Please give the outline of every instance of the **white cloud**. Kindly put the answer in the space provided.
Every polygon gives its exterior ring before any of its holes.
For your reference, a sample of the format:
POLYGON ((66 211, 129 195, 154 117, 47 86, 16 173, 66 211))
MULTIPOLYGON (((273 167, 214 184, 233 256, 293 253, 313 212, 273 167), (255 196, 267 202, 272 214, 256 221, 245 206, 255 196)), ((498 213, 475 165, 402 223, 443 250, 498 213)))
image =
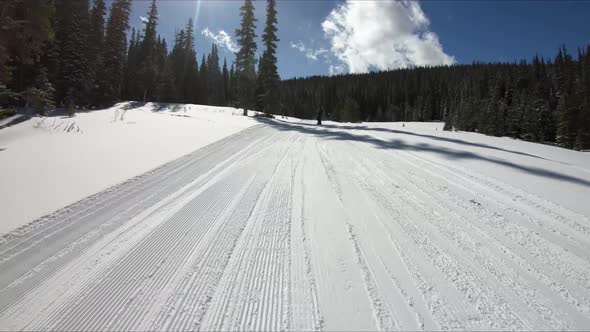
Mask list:
POLYGON ((239 50, 236 44, 228 34, 223 30, 219 30, 217 34, 211 32, 207 26, 206 28, 201 31, 201 34, 208 38, 212 39, 217 45, 227 48, 230 51, 234 53, 239 50))
POLYGON ((329 68, 329 75, 333 76, 334 75, 345 74, 346 72, 346 66, 342 64, 338 64, 340 65, 330 65, 329 68))
POLYGON ((149 22, 148 18, 147 18, 143 16, 139 16, 140 20, 144 23, 148 23, 149 22))
POLYGON ((343 70, 342 64, 352 73, 366 72, 374 68, 381 70, 418 66, 451 64, 455 63, 455 57, 445 54, 436 34, 428 30, 429 21, 417 1, 348 1, 332 10, 322 24, 323 30, 331 45, 331 53, 341 62, 340 66, 331 66, 330 71, 336 73, 343 70))
POLYGON ((292 48, 294 48, 301 52, 309 59, 315 61, 317 61, 319 57, 323 57, 326 58, 328 54, 328 50, 324 48, 315 49, 306 47, 303 43, 303 42, 300 41, 297 43, 290 42, 291 49, 292 48))
POLYGON ((290 44, 291 48, 294 48, 304 53, 306 51, 306 47, 305 46, 302 42, 294 43, 291 40, 290 44))

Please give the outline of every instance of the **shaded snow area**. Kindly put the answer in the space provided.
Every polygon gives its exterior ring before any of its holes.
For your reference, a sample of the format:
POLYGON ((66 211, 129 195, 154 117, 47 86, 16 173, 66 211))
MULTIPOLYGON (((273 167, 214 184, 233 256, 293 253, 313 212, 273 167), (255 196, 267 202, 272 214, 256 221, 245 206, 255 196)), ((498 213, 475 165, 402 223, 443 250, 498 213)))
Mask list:
POLYGON ((17 125, 0 130, 0 235, 64 206, 138 175, 208 144, 255 124, 254 120, 240 117, 241 111, 233 108, 192 105, 170 105, 147 103, 121 103, 109 109, 79 113, 73 118, 58 116, 42 118, 36 117, 17 125))
POLYGON ((2 221, 8 215, 26 216, 24 212, 12 212, 29 206, 41 213, 36 205, 39 197, 60 196, 63 189, 78 186, 68 179, 82 173, 100 183, 103 174, 141 171, 126 164, 158 162, 195 150, 160 167, 84 199, 0 238, 0 330, 582 330, 590 326, 590 154, 473 133, 442 132, 442 123, 326 124, 320 127, 295 119, 260 120, 233 116, 231 110, 186 112, 204 123, 138 109, 116 124, 110 122, 116 110, 105 112, 103 125, 95 124, 104 115, 80 114, 68 134, 56 134, 52 126, 34 129, 35 119, 0 133, 2 221), (103 140, 69 141, 90 135, 95 125, 104 129, 100 136, 126 146, 116 153, 104 152, 103 140), (110 162, 104 163, 98 158, 84 164, 89 169, 68 163, 81 160, 58 148, 58 144, 88 156, 98 154, 110 162), (45 190, 44 194, 23 200, 22 190, 45 190), (157 119, 151 128, 137 129, 147 119, 157 119), (29 183, 54 176, 62 180, 55 182, 29 183), (11 165, 14 179, 4 173, 6 161, 11 165), (206 139, 215 142, 199 149, 206 139), (249 127, 219 140, 225 134, 249 127), (85 116, 98 118, 84 123, 85 116))

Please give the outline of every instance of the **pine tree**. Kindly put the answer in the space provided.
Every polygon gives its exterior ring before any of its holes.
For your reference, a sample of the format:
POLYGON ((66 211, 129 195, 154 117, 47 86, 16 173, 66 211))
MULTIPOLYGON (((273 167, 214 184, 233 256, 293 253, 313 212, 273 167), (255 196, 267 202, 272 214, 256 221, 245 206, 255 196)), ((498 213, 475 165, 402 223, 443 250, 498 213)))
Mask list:
POLYGON ((238 93, 238 89, 237 85, 238 81, 238 76, 237 69, 235 68, 233 62, 232 64, 229 71, 229 98, 230 102, 229 106, 235 106, 236 104, 238 93))
POLYGON ((105 28, 105 24, 106 6, 104 0, 95 0, 90 15, 90 25, 88 34, 87 51, 88 49, 87 56, 89 67, 88 75, 90 92, 89 94, 91 104, 94 105, 97 103, 97 98, 96 89, 98 88, 97 79, 97 71, 102 67, 101 51, 103 48, 105 28))
POLYGON ((167 60, 163 68, 162 73, 157 85, 156 92, 156 97, 157 101, 164 102, 173 102, 177 101, 177 94, 175 88, 173 72, 171 66, 167 60))
POLYGON ((588 45, 586 51, 582 53, 578 60, 582 64, 581 77, 579 90, 582 96, 582 102, 578 120, 579 122, 578 132, 576 136, 575 148, 579 150, 586 150, 590 149, 590 45, 588 45))
POLYGON ((182 29, 175 33, 175 42, 173 46, 172 50, 169 56, 169 61, 175 84, 175 90, 177 93, 177 98, 181 101, 185 99, 184 92, 184 77, 185 73, 184 69, 185 65, 184 56, 185 55, 184 48, 184 30, 182 29))
POLYGON ((87 50, 89 25, 89 7, 88 0, 63 0, 60 5, 58 12, 58 30, 56 36, 57 41, 60 45, 59 62, 59 79, 57 82, 57 95, 58 103, 63 103, 67 97, 71 103, 80 105, 84 104, 88 104, 90 87, 89 82, 91 69, 89 63, 87 50))
POLYGON ((222 68, 219 63, 220 59, 218 46, 215 44, 215 49, 214 56, 212 56, 213 61, 215 70, 214 69, 215 75, 215 79, 214 83, 215 89, 215 99, 216 105, 220 106, 225 105, 224 87, 223 76, 223 72, 222 68))
POLYGON ((222 97, 223 101, 223 105, 228 106, 230 105, 230 74, 228 70, 227 63, 227 61, 224 57, 224 60, 222 70, 222 77, 223 93, 222 97))
POLYGON ((140 94, 138 91, 138 75, 137 75, 140 57, 140 48, 141 35, 133 27, 127 52, 127 57, 124 69, 124 73, 122 97, 128 100, 140 100, 140 94))
POLYGON ((362 117, 360 107, 357 101, 351 97, 347 97, 344 101, 340 109, 340 113, 339 117, 340 121, 345 122, 358 122, 362 121, 362 117))
POLYGON ((184 85, 186 100, 188 102, 196 103, 203 89, 200 85, 199 78, 199 70, 195 49, 194 24, 192 19, 189 19, 185 28, 185 42, 184 46, 185 58, 185 68, 186 72, 184 85))
POLYGON ((256 62, 255 58, 256 46, 255 37, 256 39, 255 28, 256 19, 254 16, 254 6, 252 0, 245 0, 243 5, 240 9, 241 21, 241 25, 240 29, 236 29, 237 42, 240 48, 236 55, 236 64, 238 75, 239 104, 244 110, 243 115, 248 116, 247 109, 254 107, 255 97, 255 91, 256 73, 255 68, 256 62))
POLYGON ((219 57, 217 45, 213 44, 211 49, 211 53, 207 56, 206 75, 208 102, 208 104, 213 105, 222 105, 224 104, 222 96, 223 94, 223 86, 222 75, 221 70, 219 66, 219 57))
POLYGON ((155 93, 157 79, 159 74, 158 59, 158 43, 156 38, 157 32, 156 33, 158 14, 156 0, 152 0, 151 6, 148 15, 147 21, 144 28, 144 36, 139 48, 140 52, 138 70, 138 88, 141 92, 143 101, 153 100, 155 93))
POLYGON ((47 72, 45 68, 41 67, 33 85, 27 89, 26 94, 26 101, 27 105, 32 107, 34 112, 41 115, 46 115, 47 110, 56 107, 53 100, 54 90, 52 85, 49 81, 47 76, 47 72))
POLYGON ((266 93, 265 88, 265 84, 266 72, 267 66, 265 66, 263 61, 262 55, 258 61, 259 64, 256 78, 255 89, 255 99, 254 110, 260 112, 264 112, 264 102, 266 93))
POLYGON ((201 104, 209 104, 209 88, 210 90, 209 81, 209 72, 207 67, 208 63, 207 59, 203 53, 199 70, 199 76, 201 84, 200 85, 201 89, 200 90, 200 99, 199 99, 201 104))
POLYGON ((567 148, 573 148, 576 137, 577 97, 572 84, 574 80, 572 76, 573 61, 564 46, 559 49, 555 62, 556 66, 556 80, 558 99, 557 110, 558 116, 557 135, 556 139, 559 144, 567 148))
POLYGON ((276 51, 278 39, 277 34, 277 19, 276 0, 267 0, 267 12, 265 28, 262 37, 265 48, 260 65, 260 74, 264 91, 263 96, 263 104, 264 110, 268 115, 273 111, 278 111, 279 105, 278 88, 280 81, 278 73, 276 51))
POLYGON ((175 90, 178 101, 196 103, 201 101, 201 84, 199 77, 198 63, 196 59, 196 54, 194 48, 194 38, 193 21, 189 18, 185 28, 176 32, 175 37, 175 42, 171 52, 168 58, 173 75, 175 84, 175 90))
POLYGON ((201 93, 200 88, 198 65, 196 57, 194 39, 194 28, 192 18, 189 18, 184 30, 181 30, 177 36, 177 40, 173 52, 175 55, 171 57, 172 61, 172 66, 176 82, 176 90, 182 102, 189 102, 194 103, 198 102, 201 93))
POLYGON ((4 0, 0 5, 0 83, 4 83, 7 94, 19 93, 24 91, 34 80, 35 66, 39 64, 42 55, 46 48, 46 43, 51 42, 54 36, 52 29, 52 23, 55 11, 52 1, 34 0, 4 0))
POLYGON ((14 105, 18 103, 18 102, 21 98, 21 94, 15 92, 7 88, 5 84, 1 82, 0 83, 0 107, 5 108, 9 108, 14 105))
POLYGON ((114 102, 121 96, 123 79, 123 69, 125 64, 126 36, 129 26, 128 21, 131 8, 131 0, 114 0, 111 6, 110 15, 107 22, 104 45, 102 56, 103 61, 103 65, 98 75, 99 95, 98 101, 102 104, 108 104, 114 102))
POLYGON ((557 110, 559 115, 559 119, 556 139, 559 144, 567 148, 572 148, 575 138, 572 134, 573 131, 574 121, 571 102, 570 101, 570 96, 567 94, 562 94, 559 99, 557 110))

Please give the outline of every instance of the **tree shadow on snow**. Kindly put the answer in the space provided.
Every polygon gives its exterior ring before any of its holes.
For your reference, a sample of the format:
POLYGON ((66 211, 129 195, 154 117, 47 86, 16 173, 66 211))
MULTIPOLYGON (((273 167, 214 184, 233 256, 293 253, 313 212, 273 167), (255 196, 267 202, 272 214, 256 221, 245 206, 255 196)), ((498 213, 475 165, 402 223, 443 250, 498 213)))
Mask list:
MULTIPOLYGON (((159 103, 153 102, 152 104, 151 111, 156 112, 167 110, 172 112, 176 112, 181 110, 185 110, 184 105, 175 103, 159 103)), ((58 117, 61 119, 69 119, 74 118, 69 115, 64 107, 60 107, 49 111, 48 111, 45 117, 58 117)), ((125 111, 146 106, 149 102, 137 101, 129 101, 121 105, 119 109, 125 111)), ((101 111, 115 106, 117 104, 112 104, 106 105, 96 108, 88 109, 79 108, 75 110, 75 113, 88 113, 92 112, 101 111)))
MULTIPOLYGON (((181 105, 182 104, 174 103, 156 102, 152 102, 151 111, 156 112, 167 110, 174 112, 179 111, 181 108, 184 109, 181 105)), ((128 110, 142 107, 146 106, 149 102, 135 101, 129 101, 120 109, 124 110, 128 110)))
POLYGON ((158 112, 166 110, 170 110, 169 109, 174 112, 174 106, 177 104, 169 103, 156 103, 158 104, 154 104, 154 106, 152 109, 153 112, 158 112))
MULTIPOLYGON (((389 141, 379 139, 368 135, 356 134, 341 130, 330 130, 327 128, 340 129, 363 129, 358 126, 335 126, 331 125, 325 126, 318 126, 310 124, 297 124, 263 118, 254 118, 258 121, 269 125, 281 131, 295 131, 320 137, 331 140, 349 141, 353 141, 369 143, 378 148, 410 151, 415 152, 430 152, 438 154, 448 159, 463 160, 480 160, 507 167, 538 176, 550 178, 590 187, 590 181, 580 178, 556 172, 541 168, 521 165, 502 159, 484 156, 473 152, 456 150, 424 143, 416 144, 407 143, 400 139, 396 139, 389 141)), ((480 147, 487 147, 508 152, 526 155, 528 154, 488 146, 484 144, 485 145, 480 147)), ((403 131, 387 130, 402 135, 408 134, 418 136, 422 135, 403 131)), ((479 146, 479 143, 470 143, 458 139, 467 145, 479 146)), ((380 128, 368 128, 367 130, 376 129, 380 128)), ((431 136, 436 139, 440 137, 431 136)), ((424 135, 427 137, 431 135, 424 135)), ((545 159, 540 157, 536 158, 545 159)))
MULTIPOLYGON (((348 125, 337 126, 335 125, 323 124, 322 126, 327 128, 338 129, 357 130, 361 130, 381 132, 412 136, 433 139, 431 140, 441 141, 458 144, 481 148, 489 149, 526 156, 539 159, 558 162, 557 161, 524 152, 501 148, 481 143, 476 143, 454 138, 436 136, 432 135, 422 134, 401 130, 384 128, 378 128, 361 125, 352 126, 348 125)), ((309 124, 301 123, 301 125, 308 126, 316 126, 313 124, 309 124)))
POLYGON ((123 110, 128 110, 145 106, 147 103, 148 102, 134 101, 129 101, 122 107, 120 108, 123 110))

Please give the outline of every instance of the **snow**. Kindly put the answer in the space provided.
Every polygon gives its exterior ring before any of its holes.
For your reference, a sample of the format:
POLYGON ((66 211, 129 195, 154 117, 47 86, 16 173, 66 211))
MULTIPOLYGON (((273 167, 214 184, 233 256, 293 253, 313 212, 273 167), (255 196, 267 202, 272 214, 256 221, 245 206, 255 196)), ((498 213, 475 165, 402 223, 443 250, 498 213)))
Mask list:
MULTIPOLYGON (((166 121, 177 121, 174 126, 194 126, 203 119, 218 119, 201 126, 205 132, 219 120, 216 131, 227 130, 231 123, 235 133, 193 152, 195 145, 177 154, 191 152, 156 169, 70 205, 0 238, 0 330, 353 330, 582 330, 590 326, 590 211, 585 199, 590 193, 590 154, 550 146, 461 132, 442 132, 442 123, 377 123, 343 124, 327 121, 319 128, 314 122, 282 117, 273 120, 232 116, 238 110, 196 107, 185 113, 200 119, 178 117, 178 112, 151 113, 152 105, 116 123, 78 122, 64 138, 84 137, 94 127, 114 133, 121 140, 130 139, 132 117, 137 124, 159 119, 147 133, 163 132, 137 141, 161 142, 166 121)), ((28 138, 42 145, 57 135, 24 127, 22 137, 12 134, 14 144, 28 138)), ((95 167, 96 177, 102 177, 103 168, 95 167)))
POLYGON ((17 125, 0 130, 0 235, 53 211, 140 174, 222 138, 255 124, 254 120, 238 116, 242 112, 234 108, 176 104, 172 105, 120 103, 109 109, 79 113, 73 118, 59 116, 44 118, 36 117, 17 125))
MULTIPOLYGON (((354 134, 363 135, 376 139, 372 146, 384 149, 402 150, 448 164, 460 166, 494 178, 554 202, 585 215, 590 215, 590 206, 583 198, 590 194, 590 153, 575 151, 554 146, 528 142, 505 137, 494 137, 468 132, 442 131, 444 123, 425 123, 415 122, 344 124, 328 121, 323 124, 329 130, 335 128, 344 128, 349 131, 353 130, 354 134)), ((289 118, 281 120, 296 123, 315 123, 311 121, 289 118)))

